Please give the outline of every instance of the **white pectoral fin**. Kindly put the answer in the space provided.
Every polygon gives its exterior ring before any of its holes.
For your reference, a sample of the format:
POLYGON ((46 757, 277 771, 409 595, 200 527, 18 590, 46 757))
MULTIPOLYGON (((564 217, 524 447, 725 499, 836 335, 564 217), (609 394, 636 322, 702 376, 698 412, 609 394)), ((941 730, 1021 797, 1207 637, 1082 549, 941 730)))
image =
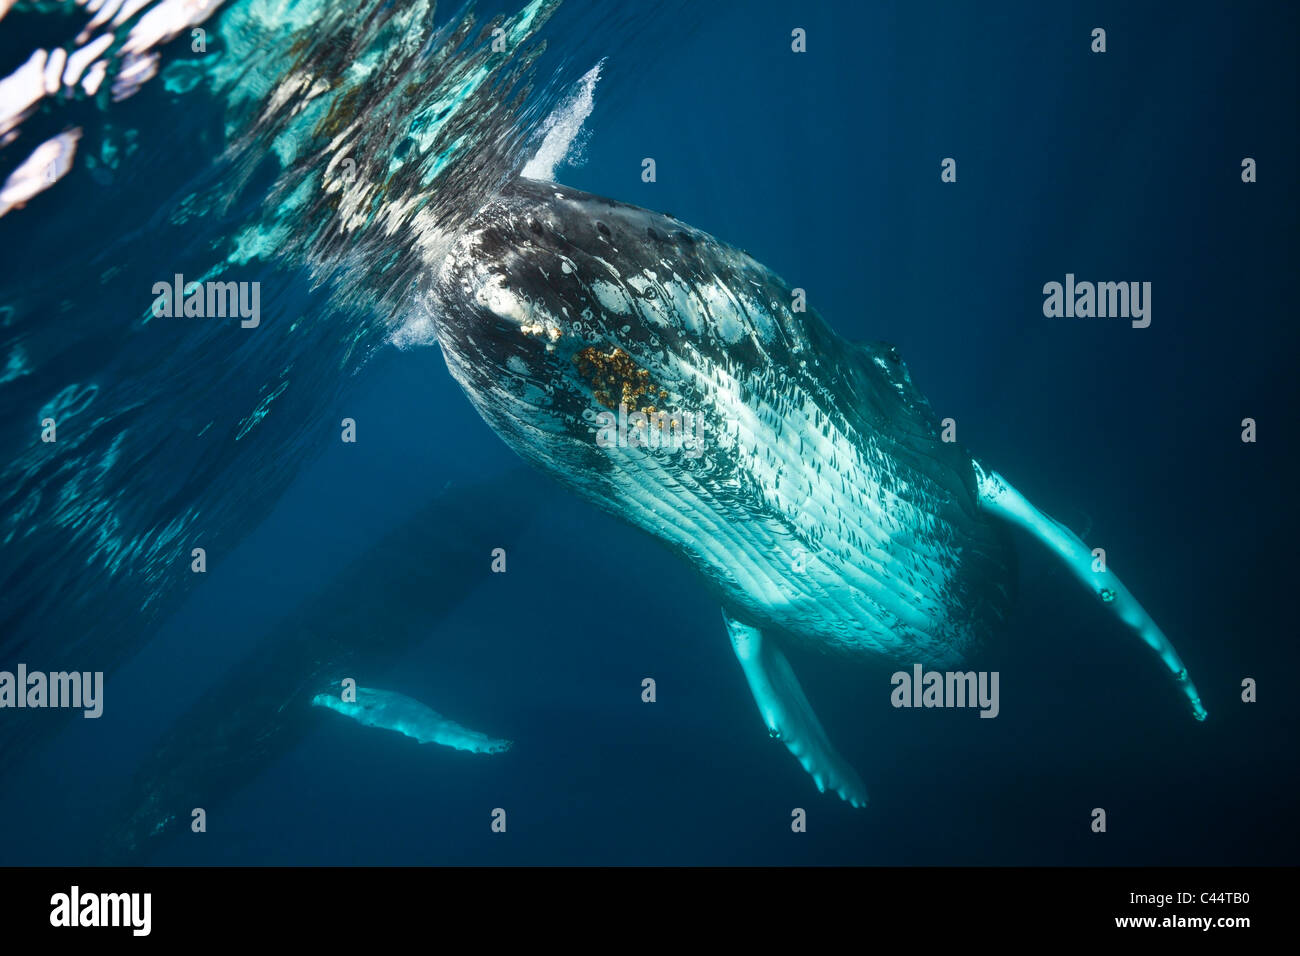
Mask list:
POLYGON ((422 738, 421 742, 432 743, 453 748, 457 750, 478 753, 501 753, 509 750, 512 744, 510 740, 494 738, 480 732, 472 730, 445 718, 440 718, 438 722, 433 724, 422 738))
POLYGON ((765 640, 761 630, 737 621, 724 611, 724 617, 735 652, 770 735, 779 738, 813 778, 820 791, 832 790, 854 807, 864 807, 867 802, 866 789, 855 770, 832 746, 787 660, 775 643, 765 640))
POLYGON ((1154 650, 1174 677, 1177 684, 1188 701, 1196 720, 1205 720, 1206 713, 1194 684, 1173 645, 1142 606, 1111 571, 1093 571, 1093 553, 1079 537, 1037 509, 999 474, 974 462, 981 508, 1023 528, 1056 555, 1078 580, 1090 590, 1126 625, 1154 650))
POLYGON ((338 693, 323 693, 313 696, 312 705, 326 707, 368 726, 395 731, 423 743, 431 743, 473 753, 501 753, 510 749, 512 741, 494 738, 450 720, 414 699, 393 691, 357 686, 354 701, 344 701, 338 693))

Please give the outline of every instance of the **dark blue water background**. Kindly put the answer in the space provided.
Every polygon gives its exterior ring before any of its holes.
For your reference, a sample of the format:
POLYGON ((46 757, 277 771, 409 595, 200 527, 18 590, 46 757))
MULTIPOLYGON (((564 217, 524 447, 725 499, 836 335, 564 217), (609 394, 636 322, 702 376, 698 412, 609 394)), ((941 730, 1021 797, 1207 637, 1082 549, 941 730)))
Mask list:
MULTIPOLYGON (((582 165, 559 170, 567 184, 667 212, 746 249, 793 284, 846 337, 894 341, 939 415, 957 420, 959 439, 1049 513, 1088 535, 1178 646, 1211 714, 1197 725, 1151 654, 1105 615, 1032 541, 1020 536, 1019 604, 1004 634, 971 665, 1001 672, 1001 716, 991 721, 965 710, 893 710, 888 665, 854 668, 801 652, 791 658, 829 733, 867 781, 873 804, 863 812, 819 794, 791 756, 764 732, 713 603, 689 571, 653 541, 568 495, 539 492, 537 520, 509 548, 509 572, 485 574, 384 683, 474 728, 517 741, 506 756, 471 756, 362 727, 321 710, 318 729, 230 801, 209 807, 209 832, 180 835, 154 859, 174 863, 1293 863, 1297 860, 1295 715, 1296 419, 1296 9, 1284 4, 1006 4, 824 4, 794 14, 786 3, 746 1, 634 35, 584 36, 581 3, 562 11, 548 32, 552 56, 571 48, 576 72, 607 56, 582 165), (1042 317, 1042 285, 1070 272, 1087 279, 1152 281, 1152 324, 1042 317), (1092 27, 1107 29, 1108 53, 1088 52, 1092 27), (1258 159, 1259 183, 1240 182, 1242 157, 1258 159), (1108 810, 1108 833, 1089 832, 1091 808, 1108 810), (489 832, 492 808, 508 810, 508 834, 489 832), (1238 440, 1245 416, 1259 421, 1258 444, 1238 440), (790 53, 790 30, 807 29, 808 53, 790 53), (1259 681, 1259 703, 1239 701, 1244 677, 1259 681), (808 833, 790 832, 793 807, 808 809, 808 833), (942 158, 957 159, 958 183, 940 183, 942 158), (645 676, 658 681, 658 703, 640 701, 645 676), (641 182, 642 158, 656 159, 658 182, 641 182)), ((432 348, 379 354, 350 386, 318 408, 320 448, 265 521, 219 561, 154 640, 110 681, 106 717, 73 721, 34 758, 12 768, 0 800, 0 863, 83 863, 135 768, 168 723, 369 544, 450 481, 469 483, 514 466, 513 455, 476 416, 432 348), (340 444, 336 422, 357 419, 359 443, 340 444)), ((154 86, 128 105, 176 127, 165 161, 178 162, 187 132, 212 121, 201 98, 183 102, 154 86)), ((55 189, 28 211, 44 221, 40 241, 76 228, 80 210, 55 189)), ((100 191, 98 218, 159 201, 156 192, 100 191)), ((404 560, 427 565, 436 588, 440 537, 404 560)), ((374 607, 375 634, 405 609, 374 607)), ((142 232, 138 255, 167 262, 142 232)), ((204 144, 191 138, 189 159, 205 162, 204 144)), ((310 304, 306 286, 283 295, 310 304)))

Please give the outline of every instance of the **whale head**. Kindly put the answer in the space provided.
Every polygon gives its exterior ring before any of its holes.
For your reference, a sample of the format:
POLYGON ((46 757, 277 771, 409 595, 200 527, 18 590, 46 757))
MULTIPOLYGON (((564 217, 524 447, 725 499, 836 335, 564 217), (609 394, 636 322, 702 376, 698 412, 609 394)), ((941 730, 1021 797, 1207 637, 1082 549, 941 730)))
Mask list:
POLYGON ((482 211, 447 254, 435 282, 438 334, 449 367, 485 420, 519 453, 601 507, 656 535, 682 554, 750 620, 812 638, 822 648, 890 653, 932 661, 955 660, 988 633, 1005 610, 1009 558, 1004 538, 978 511, 971 458, 957 444, 941 441, 939 422, 892 346, 849 344, 833 332, 780 278, 745 253, 665 215, 551 184, 519 180, 482 211))
MULTIPOLYGON (((698 297, 696 276, 710 267, 700 256, 710 238, 668 216, 552 184, 520 179, 470 224, 445 260, 437 284, 440 341, 453 372, 489 423, 527 457, 555 472, 582 466, 603 473, 609 459, 592 451, 601 413, 669 417, 674 436, 685 421, 702 431, 722 426, 708 409, 684 406, 687 351, 733 344, 746 334, 740 315, 720 338, 709 333, 707 304, 698 297)), ((710 289, 720 299, 726 295, 720 283, 710 289)), ((692 444, 690 457, 697 457, 703 441, 692 444)))

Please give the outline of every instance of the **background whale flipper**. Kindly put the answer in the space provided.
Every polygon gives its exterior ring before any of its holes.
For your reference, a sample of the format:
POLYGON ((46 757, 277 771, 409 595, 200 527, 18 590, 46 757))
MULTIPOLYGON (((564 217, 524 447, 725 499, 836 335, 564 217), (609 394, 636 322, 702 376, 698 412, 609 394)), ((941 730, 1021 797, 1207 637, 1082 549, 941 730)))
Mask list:
MULTIPOLYGON (((482 578, 479 541, 514 541, 548 503, 549 488, 529 470, 517 467, 489 480, 452 484, 432 496, 281 619, 276 619, 253 647, 166 729, 141 761, 134 778, 107 818, 95 865, 115 866, 143 864, 180 834, 189 834, 189 809, 200 805, 225 815, 234 795, 303 743, 320 725, 321 716, 309 704, 316 689, 348 675, 380 681, 394 679, 402 657, 426 640, 444 638, 446 617, 472 595, 482 578)), ((222 845, 213 842, 208 862, 229 863, 222 845)))
POLYGON ((789 663, 777 645, 752 626, 739 622, 724 610, 724 616, 733 647, 769 733, 781 740, 812 777, 821 793, 830 790, 855 807, 864 807, 867 802, 866 788, 852 766, 835 750, 805 695, 789 663))
POLYGON ((1156 652, 1174 677, 1180 689, 1188 700, 1195 718, 1203 721, 1207 715, 1196 688, 1175 648, 1144 608, 1111 571, 1093 571, 1093 554, 1084 541, 1059 522, 1040 511, 998 473, 973 462, 979 488, 979 503, 983 509, 1026 530, 1056 555, 1066 567, 1150 647, 1156 652))
POLYGON ((510 749, 512 741, 493 737, 466 727, 440 714, 419 701, 394 691, 356 686, 354 700, 349 701, 334 693, 323 693, 313 696, 312 705, 331 709, 364 725, 397 732, 423 743, 431 743, 474 753, 500 753, 510 749))

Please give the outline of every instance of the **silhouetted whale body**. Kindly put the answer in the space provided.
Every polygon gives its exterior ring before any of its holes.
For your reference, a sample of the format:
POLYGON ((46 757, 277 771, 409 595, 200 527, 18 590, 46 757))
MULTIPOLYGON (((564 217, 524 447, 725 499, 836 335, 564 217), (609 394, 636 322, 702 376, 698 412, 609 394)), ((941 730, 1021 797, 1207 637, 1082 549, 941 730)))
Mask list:
POLYGON ((793 639, 849 655, 875 655, 942 666, 958 663, 1006 616, 1015 565, 1003 518, 1020 525, 1054 549, 1177 673, 1198 717, 1204 712, 1173 648, 1112 574, 1093 575, 1087 546, 1027 503, 1002 477, 978 465, 958 443, 942 441, 940 423, 892 346, 843 340, 776 275, 746 254, 670 217, 549 183, 517 180, 478 215, 446 254, 432 292, 447 366, 490 426, 522 455, 594 503, 666 541, 717 589, 735 649, 770 733, 783 739, 823 790, 829 787, 857 806, 866 802, 866 791, 854 770, 832 748, 776 642, 793 639))

